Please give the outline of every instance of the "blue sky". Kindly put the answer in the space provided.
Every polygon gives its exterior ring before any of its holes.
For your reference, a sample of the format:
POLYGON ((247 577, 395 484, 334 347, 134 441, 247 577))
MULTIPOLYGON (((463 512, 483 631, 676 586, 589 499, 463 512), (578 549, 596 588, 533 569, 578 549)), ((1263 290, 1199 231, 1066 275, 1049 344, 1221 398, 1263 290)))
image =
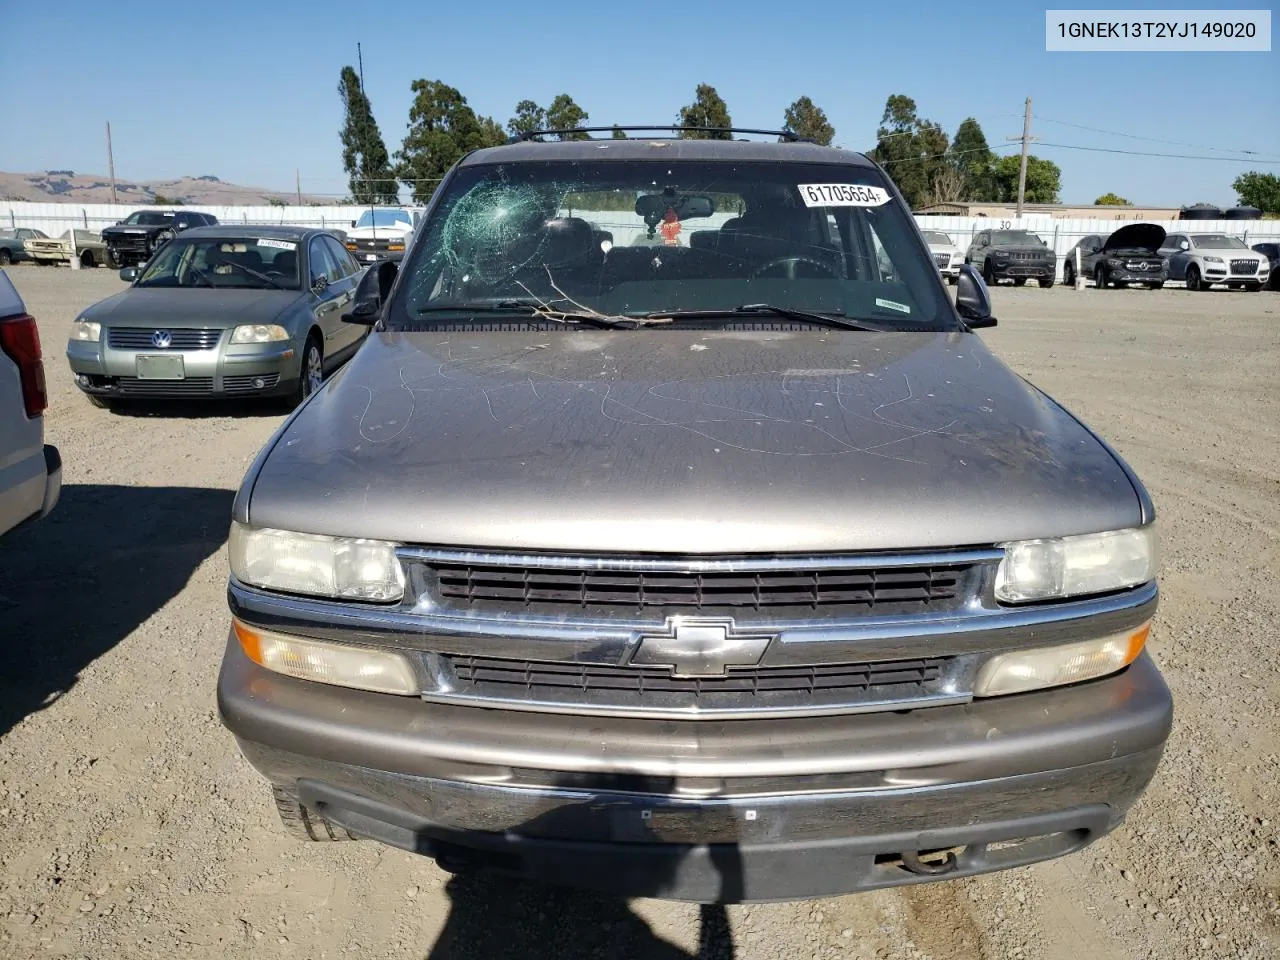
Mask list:
MULTIPOLYGON (((136 180, 211 173, 227 181, 290 190, 298 167, 304 192, 339 196, 347 190, 338 140, 342 109, 336 90, 338 73, 363 44, 366 88, 388 147, 394 152, 403 136, 415 77, 441 79, 460 89, 477 111, 505 123, 524 97, 546 104, 560 91, 572 94, 597 124, 671 122, 700 81, 716 85, 738 126, 780 127, 785 105, 806 94, 827 111, 840 146, 870 148, 888 94, 905 93, 951 134, 965 116, 976 116, 994 147, 1020 131, 1024 98, 1033 97, 1035 151, 1063 169, 1063 201, 1084 203, 1109 190, 1143 204, 1235 203, 1231 182, 1244 169, 1280 172, 1280 53, 1047 53, 1044 49, 1044 6, 1024 2, 867 4, 806 0, 778 3, 651 0, 643 5, 589 2, 405 4, 363 5, 350 2, 192 4, 135 0, 116 6, 72 0, 49 4, 0 0, 0 90, 0 169, 17 172, 69 167, 79 173, 106 173, 103 121, 112 122, 117 177, 136 180), (1048 144, 1226 157, 1251 149, 1254 160, 1193 160, 1087 152, 1048 144), (1128 133, 1129 137, 1093 132, 1078 126, 1128 133)), ((1258 0, 1238 0, 1228 8, 1269 7, 1258 0)), ((1131 1, 1128 8, 1168 8, 1131 1)))

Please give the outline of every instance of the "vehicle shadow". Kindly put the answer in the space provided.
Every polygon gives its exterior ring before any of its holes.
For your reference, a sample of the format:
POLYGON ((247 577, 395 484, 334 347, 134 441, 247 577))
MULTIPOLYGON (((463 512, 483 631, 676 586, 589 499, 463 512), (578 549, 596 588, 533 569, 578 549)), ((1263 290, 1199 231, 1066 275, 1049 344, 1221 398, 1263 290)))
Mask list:
MULTIPOLYGON (((591 958, 626 960, 734 960, 735 950, 726 908, 721 903, 700 905, 698 946, 695 954, 660 937, 620 896, 516 878, 478 867, 467 867, 450 879, 445 888, 450 901, 450 914, 426 960, 466 960, 506 958, 513 960, 573 960, 591 958)), ((575 806, 563 807, 513 828, 508 832, 534 838, 563 828, 566 821, 597 826, 610 823, 621 825, 630 842, 659 842, 659 837, 646 825, 639 824, 637 808, 600 796, 575 806)), ((712 846, 712 861, 720 877, 720 901, 735 902, 742 898, 741 860, 735 843, 712 846)), ((678 866, 635 873, 634 862, 618 860, 617 874, 631 874, 625 885, 641 897, 664 895, 678 866)), ((575 874, 575 862, 562 864, 567 883, 575 874)), ((559 864, 541 855, 542 869, 559 870, 559 864)), ((654 786, 654 793, 670 793, 669 789, 654 786)))
POLYGON ((63 487, 58 505, 47 518, 0 538, 0 737, 28 715, 44 709, 73 687, 83 669, 127 636, 183 589, 194 571, 226 541, 234 492, 229 489, 71 484, 63 487))
POLYGON ((134 399, 116 399, 111 402, 110 414, 132 418, 199 419, 230 418, 238 419, 282 417, 290 411, 290 406, 283 398, 264 399, 185 401, 154 401, 134 399))

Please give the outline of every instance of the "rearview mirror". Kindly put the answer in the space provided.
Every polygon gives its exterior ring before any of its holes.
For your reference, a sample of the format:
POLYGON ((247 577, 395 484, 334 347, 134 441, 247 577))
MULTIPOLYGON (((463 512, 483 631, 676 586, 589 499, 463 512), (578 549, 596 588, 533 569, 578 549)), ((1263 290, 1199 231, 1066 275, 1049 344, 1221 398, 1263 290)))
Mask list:
POLYGON ((350 222, 350 226, 353 228, 357 226, 357 221, 354 220, 350 222))
POLYGON ((130 266, 120 269, 118 275, 121 280, 132 283, 136 280, 139 274, 139 269, 135 266, 130 266))
POLYGON ((660 194, 646 194, 638 198, 635 205, 635 212, 651 226, 662 220, 668 210, 672 210, 677 218, 681 221, 694 218, 704 218, 712 216, 716 210, 711 197, 702 195, 677 194, 673 191, 665 191, 660 194))
POLYGON ((369 326, 375 325, 379 320, 383 304, 389 296, 398 272, 398 262, 389 260, 384 260, 366 270, 357 287, 352 302, 352 309, 340 317, 345 322, 369 326))
POLYGON ((985 282, 975 268, 970 264, 965 264, 960 268, 956 288, 956 310, 968 328, 973 329, 993 327, 997 325, 997 319, 992 315, 989 291, 985 282))

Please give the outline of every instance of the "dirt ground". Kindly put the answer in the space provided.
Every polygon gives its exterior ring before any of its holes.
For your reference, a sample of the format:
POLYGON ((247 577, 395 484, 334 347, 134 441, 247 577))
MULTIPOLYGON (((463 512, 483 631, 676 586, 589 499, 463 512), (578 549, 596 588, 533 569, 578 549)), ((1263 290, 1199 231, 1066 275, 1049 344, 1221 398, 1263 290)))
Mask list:
POLYGON ((14 268, 10 272, 42 327, 51 400, 46 433, 65 458, 63 499, 50 519, 0 541, 0 957, 7 958, 575 958, 997 958, 1087 960, 1280 957, 1280 378, 1280 295, 1000 288, 993 295, 1001 326, 981 334, 1011 365, 1088 420, 1135 466, 1156 499, 1164 536, 1163 601, 1150 645, 1177 698, 1175 729, 1154 784, 1121 829, 1079 855, 1003 874, 809 903, 716 909, 654 901, 628 901, 489 879, 451 880, 430 861, 372 843, 296 844, 281 833, 266 789, 217 720, 213 694, 227 624, 224 543, 233 493, 252 457, 281 420, 281 412, 240 406, 110 412, 94 408, 75 389, 61 352, 76 311, 122 288, 106 270, 14 268))

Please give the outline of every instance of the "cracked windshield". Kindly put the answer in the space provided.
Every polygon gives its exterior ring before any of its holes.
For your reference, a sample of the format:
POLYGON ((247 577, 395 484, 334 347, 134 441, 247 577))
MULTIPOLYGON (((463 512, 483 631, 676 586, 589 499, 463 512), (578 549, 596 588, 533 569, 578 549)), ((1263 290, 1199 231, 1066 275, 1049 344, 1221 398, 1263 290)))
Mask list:
POLYGON ((853 320, 866 329, 953 329, 944 292, 905 212, 872 168, 831 164, 619 161, 583 163, 562 161, 463 168, 441 188, 445 191, 407 268, 409 276, 391 314, 390 329, 425 328, 469 322, 512 311, 549 321, 661 321, 692 317, 759 315, 772 322, 789 311, 853 320))

